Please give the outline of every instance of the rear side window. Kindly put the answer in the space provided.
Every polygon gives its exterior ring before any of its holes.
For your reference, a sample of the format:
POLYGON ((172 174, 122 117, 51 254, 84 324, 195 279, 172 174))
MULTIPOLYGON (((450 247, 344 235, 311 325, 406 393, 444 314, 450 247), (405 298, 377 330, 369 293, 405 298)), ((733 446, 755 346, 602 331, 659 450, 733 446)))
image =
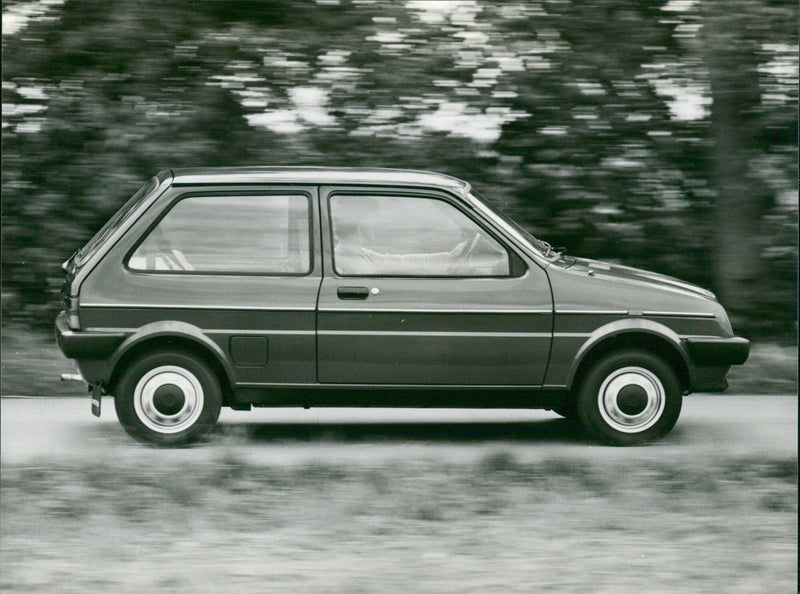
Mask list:
POLYGON ((309 198, 304 195, 249 195, 245 196, 193 196, 178 201, 147 235, 134 251, 128 262, 128 268, 139 271, 189 273, 223 273, 289 275, 307 274, 310 268, 309 198))

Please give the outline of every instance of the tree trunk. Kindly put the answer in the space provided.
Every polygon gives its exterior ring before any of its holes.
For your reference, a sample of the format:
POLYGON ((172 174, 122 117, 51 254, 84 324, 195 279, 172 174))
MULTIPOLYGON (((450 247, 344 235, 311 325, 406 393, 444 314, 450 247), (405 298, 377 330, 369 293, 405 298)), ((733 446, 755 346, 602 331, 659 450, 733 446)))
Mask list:
POLYGON ((713 177, 717 195, 715 208, 714 275, 717 293, 736 324, 747 310, 752 310, 758 300, 756 293, 761 271, 757 229, 769 202, 768 190, 753 171, 754 157, 761 148, 757 137, 760 100, 757 45, 747 31, 746 19, 755 17, 745 11, 747 3, 735 2, 703 3, 705 61, 709 76, 713 102, 711 108, 713 147, 713 177))

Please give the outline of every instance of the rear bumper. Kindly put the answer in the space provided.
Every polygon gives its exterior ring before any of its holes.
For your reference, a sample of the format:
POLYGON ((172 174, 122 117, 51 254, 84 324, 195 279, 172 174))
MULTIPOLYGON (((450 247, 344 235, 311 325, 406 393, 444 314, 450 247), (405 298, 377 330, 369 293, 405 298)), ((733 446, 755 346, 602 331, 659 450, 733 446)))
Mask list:
POLYGON ((67 322, 66 312, 61 312, 57 317, 55 325, 55 334, 57 343, 61 351, 67 358, 76 359, 107 359, 123 341, 127 335, 121 333, 104 333, 77 331, 70 329, 67 322))

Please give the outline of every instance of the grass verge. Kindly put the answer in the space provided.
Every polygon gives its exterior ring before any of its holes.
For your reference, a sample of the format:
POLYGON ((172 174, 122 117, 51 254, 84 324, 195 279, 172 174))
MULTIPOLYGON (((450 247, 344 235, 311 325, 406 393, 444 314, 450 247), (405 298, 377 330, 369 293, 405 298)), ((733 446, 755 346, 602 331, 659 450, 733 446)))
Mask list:
POLYGON ((60 382, 61 373, 76 373, 73 362, 65 358, 56 345, 54 336, 37 333, 18 327, 3 327, 0 342, 0 393, 4 396, 67 396, 86 395, 85 388, 78 382, 60 382))
POLYGON ((79 592, 253 592, 314 591, 337 592, 562 591, 627 592, 792 591, 796 584, 797 522, 796 459, 731 458, 681 462, 643 461, 632 468, 626 462, 592 462, 557 456, 523 464, 503 450, 480 454, 473 462, 449 463, 421 460, 371 466, 319 464, 277 467, 255 463, 229 451, 203 463, 180 461, 165 467, 153 465, 146 455, 120 462, 103 458, 83 463, 3 466, 0 490, 3 571, 0 580, 2 592, 60 591, 64 583, 79 592))

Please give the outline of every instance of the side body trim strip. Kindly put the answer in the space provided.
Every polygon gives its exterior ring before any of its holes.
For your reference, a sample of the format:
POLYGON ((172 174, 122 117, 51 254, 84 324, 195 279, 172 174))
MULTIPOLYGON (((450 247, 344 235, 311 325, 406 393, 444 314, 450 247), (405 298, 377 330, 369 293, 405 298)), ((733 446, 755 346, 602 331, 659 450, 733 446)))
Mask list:
POLYGON ((180 305, 172 304, 130 304, 126 303, 110 304, 80 303, 80 307, 87 308, 113 308, 136 309, 142 308, 149 309, 171 309, 198 310, 261 311, 304 312, 313 312, 317 310, 313 307, 280 307, 246 306, 208 305, 192 305, 184 304, 180 305))

